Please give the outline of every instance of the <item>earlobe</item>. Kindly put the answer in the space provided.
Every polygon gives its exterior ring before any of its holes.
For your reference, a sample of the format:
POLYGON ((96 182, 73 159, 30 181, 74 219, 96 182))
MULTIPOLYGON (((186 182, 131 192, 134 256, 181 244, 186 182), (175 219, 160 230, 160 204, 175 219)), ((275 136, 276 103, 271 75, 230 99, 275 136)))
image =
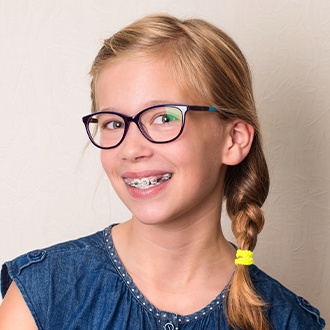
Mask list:
POLYGON ((236 121, 229 124, 228 130, 227 141, 228 141, 225 152, 224 159, 224 164, 229 165, 236 165, 243 161, 250 151, 253 140, 254 134, 254 129, 251 125, 241 121, 236 121))

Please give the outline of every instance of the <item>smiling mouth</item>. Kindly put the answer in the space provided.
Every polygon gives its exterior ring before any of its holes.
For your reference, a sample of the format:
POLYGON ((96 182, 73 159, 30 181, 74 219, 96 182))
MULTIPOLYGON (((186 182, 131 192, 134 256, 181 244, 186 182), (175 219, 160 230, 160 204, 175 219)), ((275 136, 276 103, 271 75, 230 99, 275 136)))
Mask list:
POLYGON ((165 173, 162 177, 159 178, 155 177, 150 178, 133 179, 132 181, 126 178, 124 179, 125 183, 132 187, 139 189, 147 189, 154 186, 158 185, 164 182, 169 180, 172 176, 173 175, 169 173, 165 173))

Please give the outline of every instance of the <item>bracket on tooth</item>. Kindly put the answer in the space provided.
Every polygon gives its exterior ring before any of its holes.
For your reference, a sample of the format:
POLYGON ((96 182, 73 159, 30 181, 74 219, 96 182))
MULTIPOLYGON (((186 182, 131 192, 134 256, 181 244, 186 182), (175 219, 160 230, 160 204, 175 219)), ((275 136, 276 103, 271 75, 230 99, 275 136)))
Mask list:
POLYGON ((126 183, 131 186, 136 188, 143 189, 160 184, 162 182, 166 181, 170 179, 172 175, 168 173, 166 174, 164 174, 159 180, 155 177, 150 179, 146 178, 139 179, 135 179, 132 181, 125 179, 125 183, 126 183))
POLYGON ((148 187, 150 184, 150 182, 148 178, 142 178, 140 181, 139 187, 141 188, 148 187))
POLYGON ((155 178, 151 178, 150 181, 150 185, 156 185, 158 183, 157 178, 153 177, 155 178))
POLYGON ((161 179, 162 181, 166 181, 170 179, 172 175, 168 173, 166 174, 164 174, 161 179))

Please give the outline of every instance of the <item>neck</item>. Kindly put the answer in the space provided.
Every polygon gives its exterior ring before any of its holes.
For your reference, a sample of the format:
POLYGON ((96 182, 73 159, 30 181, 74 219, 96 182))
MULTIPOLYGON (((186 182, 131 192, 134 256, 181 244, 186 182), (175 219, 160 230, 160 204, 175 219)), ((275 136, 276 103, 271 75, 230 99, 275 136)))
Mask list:
POLYGON ((234 270, 235 249, 225 239, 221 230, 220 219, 212 221, 199 221, 184 225, 176 223, 171 225, 146 225, 134 219, 113 228, 113 240, 120 258, 126 269, 139 289, 149 301, 161 310, 168 311, 183 315, 187 315, 203 308, 215 298, 229 282, 234 270))
POLYGON ((234 250, 230 243, 224 238, 221 228, 220 219, 216 219, 212 222, 201 219, 199 221, 188 223, 176 223, 156 225, 146 225, 133 218, 133 219, 119 226, 114 228, 113 240, 118 252, 129 273, 146 273, 157 278, 161 274, 165 277, 167 272, 171 273, 170 278, 174 279, 172 269, 180 269, 180 274, 177 273, 181 280, 187 280, 203 270, 210 271, 210 268, 217 268, 218 272, 224 270, 227 274, 228 270, 233 271, 234 250))

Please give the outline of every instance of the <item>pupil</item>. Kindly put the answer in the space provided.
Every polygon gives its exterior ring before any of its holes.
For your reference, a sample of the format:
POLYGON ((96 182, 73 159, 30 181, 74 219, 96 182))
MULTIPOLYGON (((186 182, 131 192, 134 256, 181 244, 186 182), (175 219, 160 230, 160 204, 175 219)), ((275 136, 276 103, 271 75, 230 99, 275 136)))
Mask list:
POLYGON ((169 118, 169 116, 168 115, 164 115, 163 118, 163 122, 166 123, 170 121, 169 118))

